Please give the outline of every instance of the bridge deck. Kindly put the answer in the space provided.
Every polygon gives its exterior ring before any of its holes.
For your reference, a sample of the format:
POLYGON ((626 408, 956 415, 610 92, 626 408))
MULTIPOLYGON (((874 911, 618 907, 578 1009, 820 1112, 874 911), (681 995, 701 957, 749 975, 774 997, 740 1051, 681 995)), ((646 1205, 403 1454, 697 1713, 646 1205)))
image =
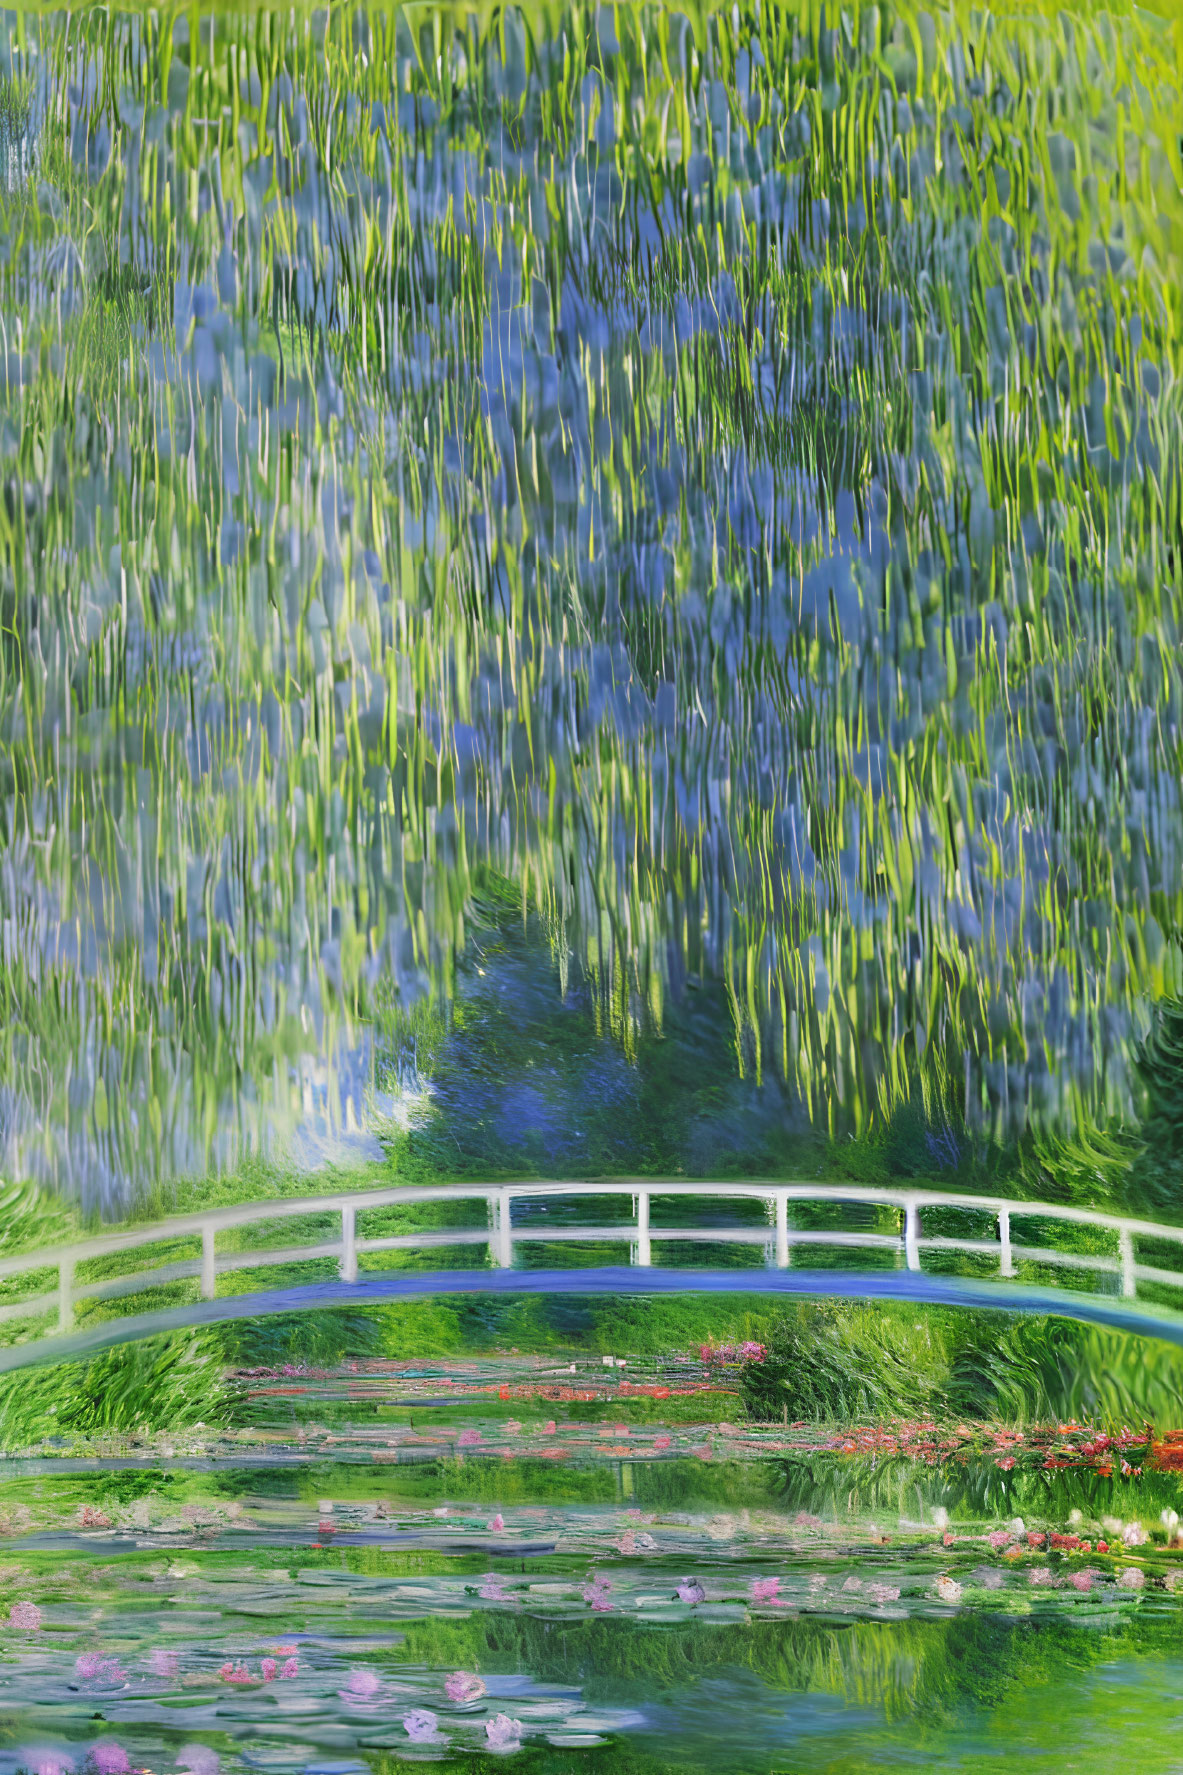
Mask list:
POLYGON ((390 1299, 477 1292, 568 1294, 766 1293, 801 1297, 827 1295, 870 1300, 904 1300, 959 1307, 1057 1315, 1159 1338, 1183 1347, 1183 1314, 1115 1296, 1088 1295, 1064 1288, 930 1275, 908 1271, 700 1270, 650 1268, 641 1275, 631 1265, 558 1270, 470 1270, 427 1272, 388 1272, 349 1284, 338 1281, 193 1302, 148 1313, 130 1315, 0 1350, 0 1373, 42 1363, 83 1358, 125 1342, 180 1329, 328 1307, 371 1305, 390 1299))
POLYGON ((579 1182, 543 1180, 344 1192, 244 1203, 120 1227, 67 1247, 35 1250, 0 1260, 0 1280, 9 1284, 0 1322, 23 1322, 26 1337, 0 1350, 0 1370, 94 1349, 159 1330, 306 1307, 416 1294, 482 1290, 527 1292, 717 1290, 861 1294, 868 1298, 911 1297, 1062 1311, 1121 1324, 1143 1319, 1165 1336, 1183 1324, 1183 1228, 1056 1204, 917 1189, 802 1182, 617 1178, 579 1182), (484 1205, 482 1225, 365 1232, 365 1218, 383 1209, 429 1209, 460 1202, 484 1205), (337 1279, 249 1293, 219 1294, 220 1276, 313 1261, 332 1263, 337 1279), (340 1232, 246 1250, 221 1248, 219 1235, 306 1216, 334 1217, 340 1232), (654 1265, 654 1246, 680 1251, 695 1245, 729 1245, 763 1253, 763 1267, 696 1269, 654 1265), (97 1305, 153 1289, 187 1289, 196 1282, 198 1299, 75 1328, 97 1305), (429 1272, 377 1267, 378 1254, 460 1250, 485 1247, 484 1263, 429 1272), (574 1244, 601 1247, 589 1267, 515 1268, 517 1251, 574 1244), (821 1250, 845 1259, 862 1250, 903 1267, 870 1271, 799 1268, 793 1261, 821 1250), (156 1263, 115 1274, 79 1276, 86 1266, 151 1247, 180 1244, 156 1263), (803 1211, 827 1205, 871 1209, 873 1225, 799 1225, 803 1211), (592 1225, 562 1218, 578 1200, 602 1203, 613 1197, 631 1200, 631 1219, 614 1224, 602 1208, 592 1225), (937 1255, 995 1269, 995 1281, 926 1272, 925 1258, 937 1255), (604 1267, 602 1246, 627 1245, 631 1261, 604 1267), (1117 1295, 1086 1294, 1072 1287, 1087 1273, 1117 1295), (924 1234, 923 1216, 939 1210, 944 1229, 924 1234), (663 1224, 675 1204, 693 1210, 681 1224, 663 1224), (950 1211, 978 1223, 950 1233, 950 1211), (10 1298, 21 1277, 42 1291, 10 1298), (1140 1261, 1139 1242, 1153 1242, 1155 1263, 1140 1261), (1019 1242, 1014 1223, 1043 1222, 1019 1242), (55 1270, 57 1287, 45 1291, 43 1277, 55 1270), (542 1222, 548 1202, 560 1211, 554 1220, 542 1222), (1180 1268, 1164 1263, 1177 1250, 1180 1268))

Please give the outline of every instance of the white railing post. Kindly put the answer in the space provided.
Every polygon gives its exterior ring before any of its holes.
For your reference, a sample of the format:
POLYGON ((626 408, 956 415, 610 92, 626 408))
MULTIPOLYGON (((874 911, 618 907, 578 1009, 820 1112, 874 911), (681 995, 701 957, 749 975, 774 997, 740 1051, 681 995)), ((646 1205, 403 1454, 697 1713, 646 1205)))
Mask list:
POLYGON ((907 1202, 905 1209, 905 1252, 907 1268, 911 1271, 919 1271, 921 1267, 919 1247, 920 1227, 920 1220, 918 1208, 914 1202, 907 1202))
POLYGON ((1122 1295, 1126 1298, 1136 1297, 1135 1261, 1132 1235, 1128 1229, 1123 1229, 1120 1234, 1119 1248, 1122 1295))
POLYGON ((74 1327, 74 1303, 73 1298, 74 1260, 69 1258, 62 1258, 59 1262, 58 1319, 58 1332, 67 1332, 74 1327))
POLYGON ((636 1236, 633 1259, 634 1264, 639 1267, 651 1267, 650 1210, 650 1196, 648 1191, 641 1191, 634 1199, 636 1222, 636 1236))
POLYGON ((999 1210, 998 1221, 1000 1248, 1000 1276, 1005 1277, 1013 1277, 1015 1273, 1011 1242, 1010 1209, 1004 1208, 999 1210))
POLYGON ((487 1200, 489 1208, 490 1230, 489 1248, 492 1265, 497 1268, 507 1269, 512 1267, 512 1238, 511 1193, 504 1189, 488 1195, 487 1200))
POLYGON ((358 1265, 356 1243, 356 1208, 352 1203, 341 1208, 342 1227, 341 1250, 339 1270, 341 1280, 347 1283, 355 1283, 358 1278, 358 1265))
POLYGON ((208 1224, 202 1227, 202 1260, 200 1289, 201 1299, 212 1300, 216 1293, 215 1228, 208 1224))
POLYGON ((776 1252, 776 1267, 783 1269, 789 1266, 790 1259, 788 1233, 788 1197, 782 1193, 775 1198, 776 1252))

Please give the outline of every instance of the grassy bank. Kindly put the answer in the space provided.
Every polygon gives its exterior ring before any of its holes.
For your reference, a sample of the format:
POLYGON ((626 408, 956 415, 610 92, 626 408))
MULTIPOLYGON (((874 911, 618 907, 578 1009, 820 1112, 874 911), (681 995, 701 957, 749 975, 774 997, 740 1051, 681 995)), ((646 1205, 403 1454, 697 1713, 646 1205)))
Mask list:
MULTIPOLYGON (((711 1345, 762 1342, 766 1357, 720 1375, 717 1394, 669 1404, 670 1422, 752 1417, 840 1424, 926 1418, 1027 1424, 1076 1421, 1109 1430, 1151 1422, 1162 1433, 1183 1425, 1183 1359, 1172 1345, 1056 1319, 886 1304, 804 1303, 795 1309, 741 1296, 728 1300, 658 1299, 644 1301, 527 1297, 512 1302, 487 1298, 400 1303, 364 1312, 329 1311, 239 1324, 121 1346, 88 1361, 17 1373, 0 1380, 0 1446, 9 1450, 51 1437, 190 1430, 268 1421, 243 1405, 235 1371, 292 1367, 334 1370, 347 1362, 379 1358, 437 1363, 502 1353, 547 1355, 560 1362, 568 1352, 630 1358, 635 1367, 711 1345)), ((661 1402, 619 1394, 604 1405, 476 1402, 416 1412, 423 1424, 474 1415, 484 1418, 609 1417, 643 1425, 663 1416, 661 1402)), ((370 1421, 375 1408, 321 1399, 314 1386, 305 1398, 284 1399, 277 1423, 370 1421)))

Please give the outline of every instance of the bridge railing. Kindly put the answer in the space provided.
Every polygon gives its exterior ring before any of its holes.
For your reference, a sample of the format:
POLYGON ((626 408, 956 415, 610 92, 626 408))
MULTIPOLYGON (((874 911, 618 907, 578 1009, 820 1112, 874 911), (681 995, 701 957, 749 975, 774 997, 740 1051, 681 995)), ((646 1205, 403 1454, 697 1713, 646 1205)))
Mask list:
POLYGON ((1183 1308, 1183 1273, 1139 1262, 1137 1242, 1146 1238, 1183 1247, 1183 1228, 1060 1205, 912 1189, 873 1188, 844 1184, 688 1181, 646 1178, 588 1182, 536 1181, 361 1191, 239 1204, 125 1227, 67 1247, 36 1250, 0 1261, 0 1283, 38 1272, 56 1272, 56 1288, 0 1307, 0 1320, 29 1319, 56 1311, 59 1332, 73 1328, 76 1304, 89 1299, 114 1299, 186 1279, 198 1279, 201 1297, 215 1299, 219 1277, 231 1272, 329 1258, 346 1284, 358 1281, 360 1258, 370 1253, 484 1245, 493 1268, 513 1268, 516 1249, 531 1243, 629 1241, 633 1267, 650 1267, 654 1241, 732 1243, 762 1248, 763 1264, 784 1269, 813 1246, 896 1252, 909 1270, 920 1271, 927 1251, 988 1255, 1001 1278, 1015 1277, 1018 1262, 1033 1261, 1069 1272, 1116 1276, 1122 1297, 1132 1300, 1147 1281, 1177 1290, 1183 1308), (370 1237, 358 1235, 358 1213, 394 1206, 405 1208, 465 1200, 486 1204, 485 1227, 431 1229, 370 1237), (514 1224, 514 1205, 546 1198, 578 1198, 631 1197, 633 1221, 605 1226, 556 1223, 543 1227, 514 1224), (339 1236, 326 1240, 244 1251, 218 1251, 219 1232, 308 1215, 339 1216, 339 1236), (767 1218, 762 1226, 652 1225, 651 1206, 654 1196, 706 1203, 729 1199, 761 1202, 767 1218), (202 1255, 103 1280, 78 1281, 77 1269, 89 1261, 169 1241, 200 1238, 202 1255), (899 1212, 899 1232, 795 1227, 789 1219, 794 1204, 857 1204, 899 1212), (1035 1219, 1101 1230, 1115 1236, 1115 1252, 1076 1252, 1015 1239, 1015 1223, 1035 1219), (991 1217, 993 1238, 924 1235, 922 1216, 927 1209, 962 1209, 991 1217))

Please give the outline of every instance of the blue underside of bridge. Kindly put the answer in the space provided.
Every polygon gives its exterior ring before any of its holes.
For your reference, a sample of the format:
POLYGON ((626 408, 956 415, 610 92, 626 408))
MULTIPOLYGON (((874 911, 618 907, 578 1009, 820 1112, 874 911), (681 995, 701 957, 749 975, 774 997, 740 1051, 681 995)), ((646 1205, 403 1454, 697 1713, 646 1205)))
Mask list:
POLYGON ((698 1270, 608 1266, 595 1268, 552 1270, 480 1269, 432 1272, 391 1272, 365 1276, 352 1283, 333 1281, 198 1302, 144 1314, 128 1315, 70 1333, 0 1350, 0 1372, 42 1363, 86 1357, 116 1345, 175 1330, 324 1308, 362 1308, 392 1299, 469 1294, 520 1295, 645 1295, 725 1293, 835 1297, 919 1302, 960 1307, 1058 1315, 1163 1339, 1183 1347, 1183 1316, 1139 1302, 1016 1283, 973 1280, 906 1271, 864 1272, 802 1269, 698 1270))

